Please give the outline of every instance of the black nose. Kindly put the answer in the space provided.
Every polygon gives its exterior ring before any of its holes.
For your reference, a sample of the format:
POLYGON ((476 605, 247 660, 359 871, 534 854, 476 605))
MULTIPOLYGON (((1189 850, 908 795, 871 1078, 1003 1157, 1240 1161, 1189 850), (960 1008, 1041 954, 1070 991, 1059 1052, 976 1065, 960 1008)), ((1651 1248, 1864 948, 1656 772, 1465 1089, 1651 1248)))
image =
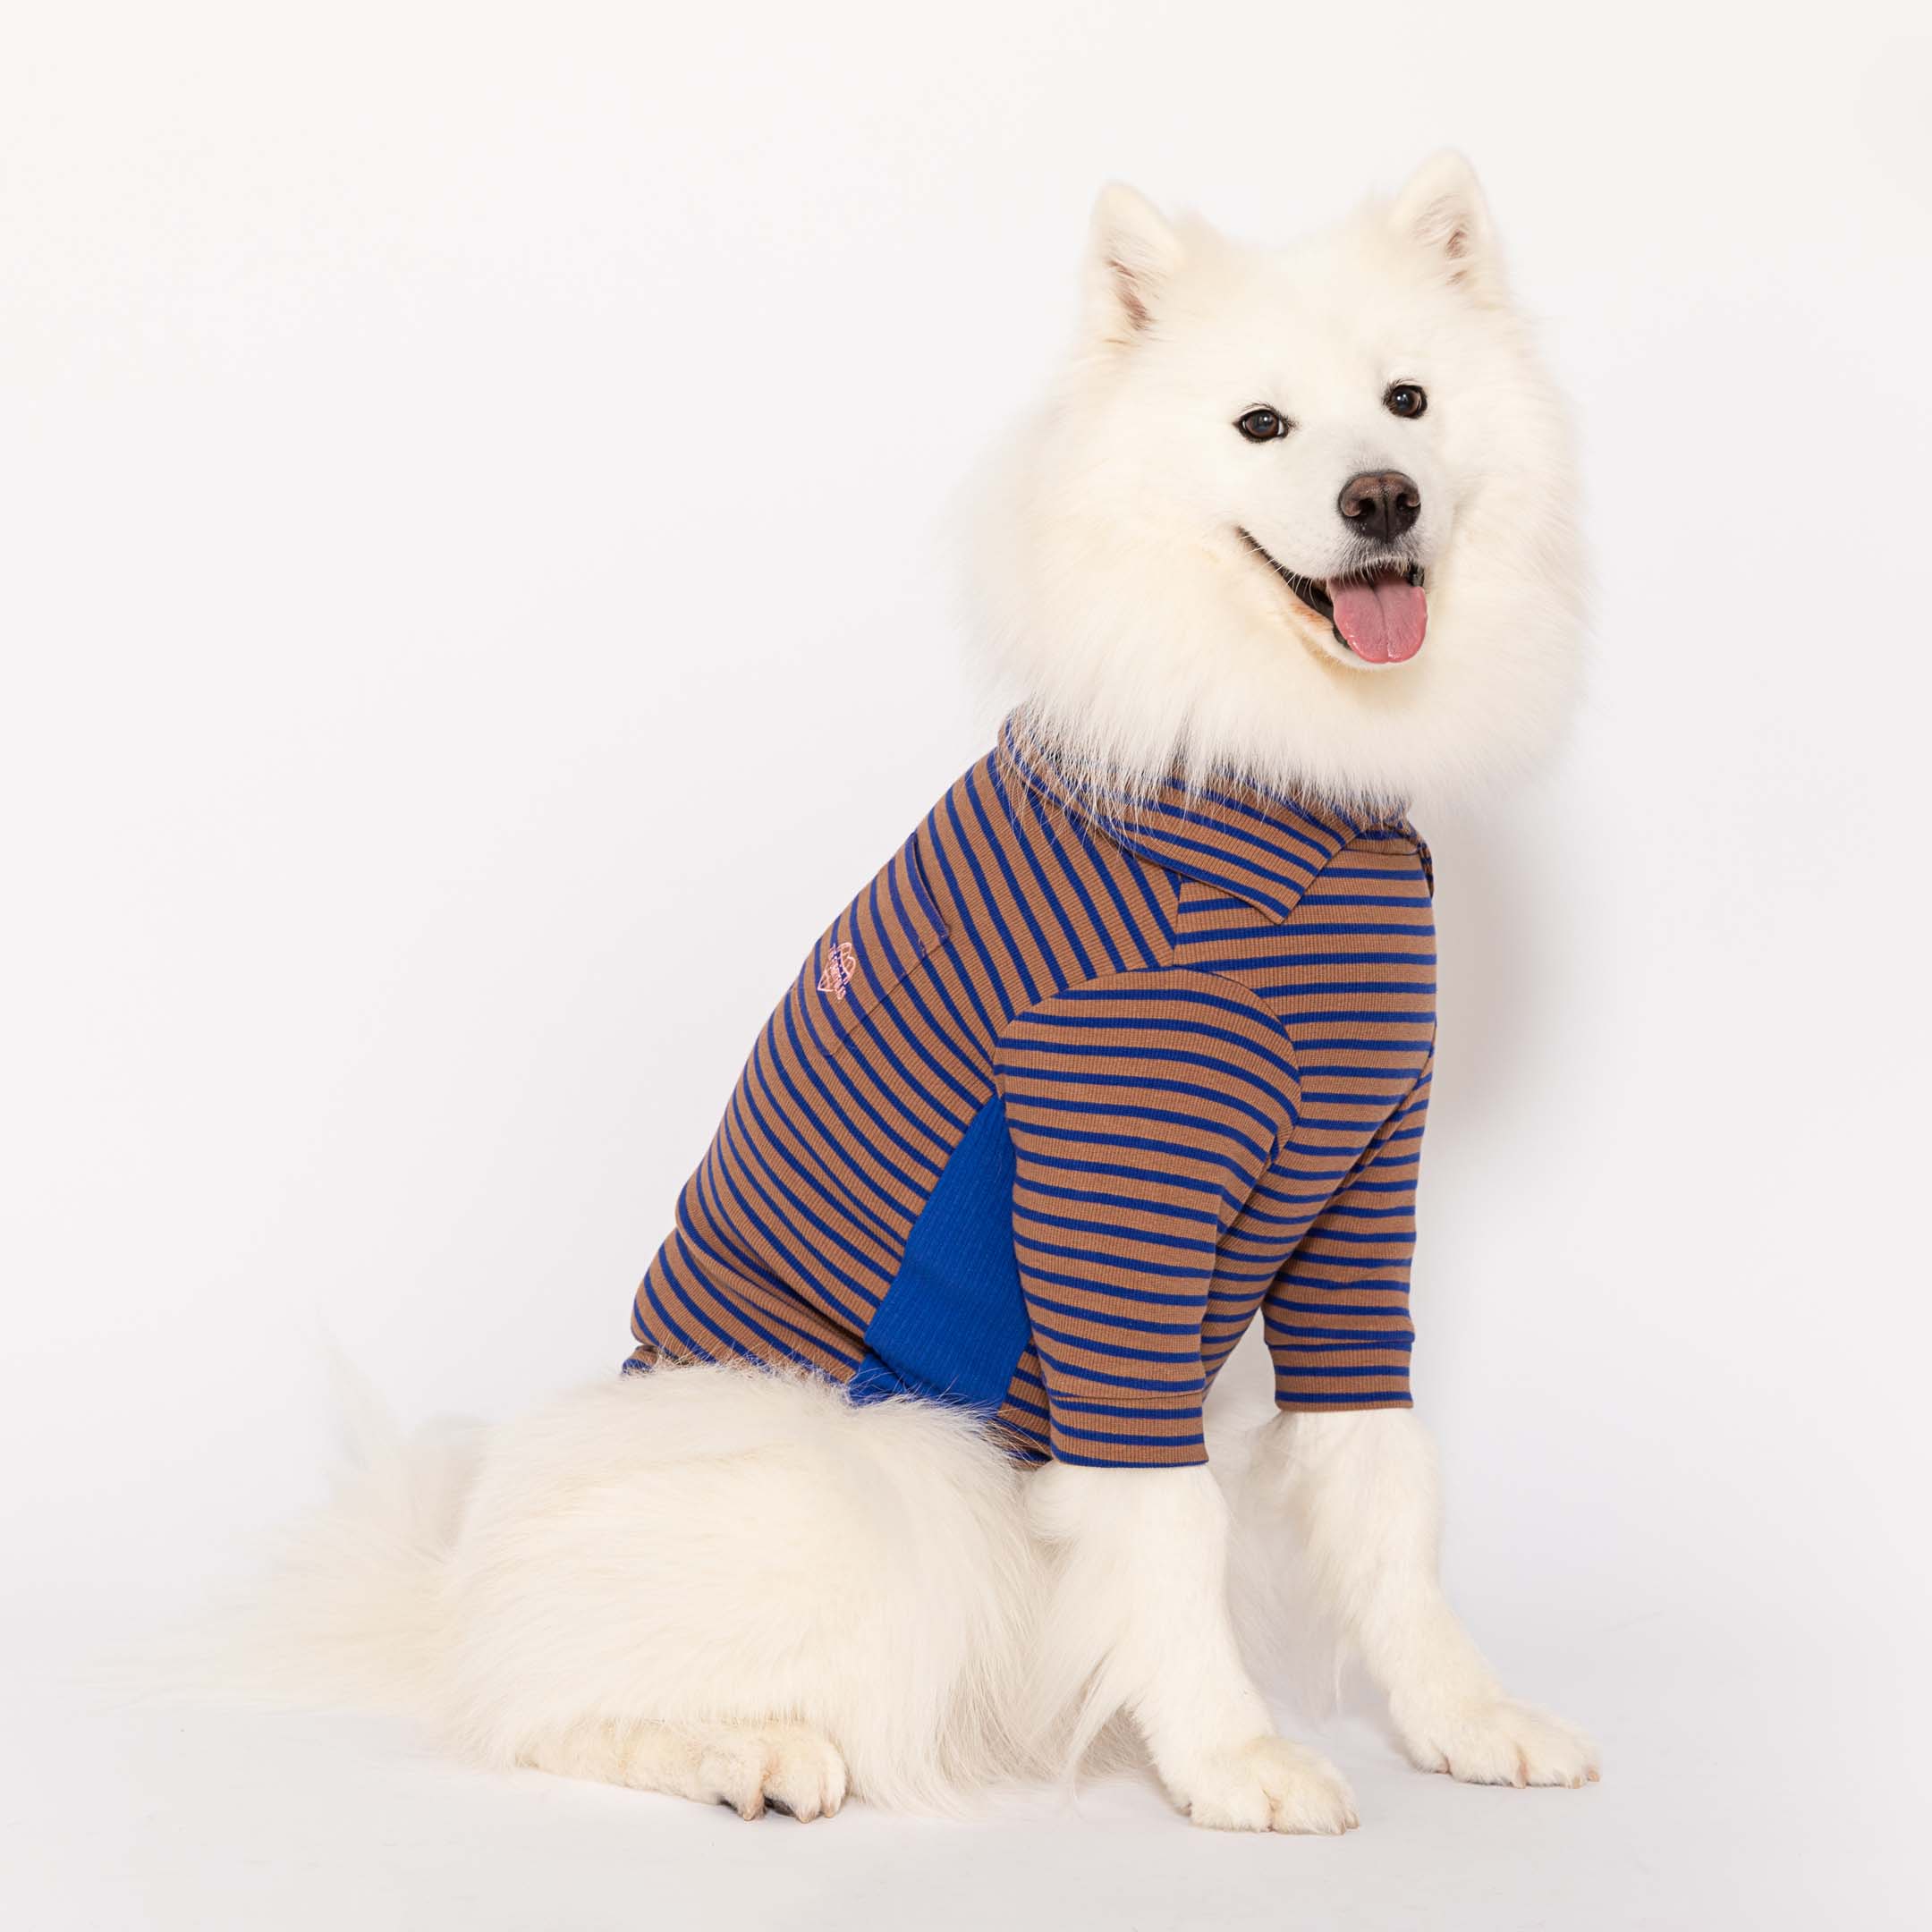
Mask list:
POLYGON ((1345 484, 1338 499, 1338 512, 1362 537, 1386 543, 1414 526, 1421 510, 1419 486, 1404 473, 1391 470, 1358 473, 1345 484))

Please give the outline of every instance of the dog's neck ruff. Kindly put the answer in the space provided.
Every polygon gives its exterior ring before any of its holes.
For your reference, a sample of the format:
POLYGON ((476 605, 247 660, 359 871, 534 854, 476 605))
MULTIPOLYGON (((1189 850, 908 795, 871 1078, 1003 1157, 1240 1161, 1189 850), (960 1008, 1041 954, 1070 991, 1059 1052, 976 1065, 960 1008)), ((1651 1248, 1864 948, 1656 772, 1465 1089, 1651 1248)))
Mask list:
POLYGON ((1052 802, 1091 822, 1111 840, 1150 862, 1241 900, 1276 919, 1285 919, 1312 880, 1344 846, 1366 833, 1385 830, 1414 835, 1402 809, 1352 812, 1233 780, 1191 777, 1178 766, 1152 786, 1089 775, 1069 766, 1017 711, 1007 717, 999 733, 998 757, 1021 780, 1052 802))

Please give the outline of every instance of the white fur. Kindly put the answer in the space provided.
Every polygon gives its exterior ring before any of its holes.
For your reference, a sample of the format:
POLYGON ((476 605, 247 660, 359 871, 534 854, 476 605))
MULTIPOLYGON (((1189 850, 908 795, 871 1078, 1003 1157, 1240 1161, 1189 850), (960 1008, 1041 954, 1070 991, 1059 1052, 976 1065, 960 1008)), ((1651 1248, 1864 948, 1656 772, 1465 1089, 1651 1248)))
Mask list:
POLYGON ((860 1407, 824 1382, 749 1368, 691 1365, 589 1386, 478 1438, 466 1499, 454 1515, 412 1499, 442 1488, 445 1464, 437 1445, 404 1445, 383 1435, 283 1568, 258 1634, 250 1677, 300 1694, 353 1697, 420 1715, 474 1761, 505 1767, 520 1764, 759 1808, 744 1761, 782 1732, 790 1741, 762 1789, 775 1799, 801 1752, 824 1767, 822 1809, 835 1809, 848 1784, 897 1809, 932 1808, 1028 1759, 1027 1636, 1036 1621, 1038 1564, 1021 1503, 1021 1470, 960 1411, 901 1399, 860 1407))
POLYGON ((1313 1574, 1315 1599, 1390 1701, 1391 1719, 1413 1764, 1474 1783, 1578 1785, 1598 1775, 1595 1748, 1570 1726, 1508 1698, 1445 1600, 1438 1577, 1441 1510, 1435 1453, 1425 1428, 1411 1411, 1278 1415, 1264 1429, 1251 1475, 1299 1533, 1313 1574))
MULTIPOLYGON (((987 1781, 1072 1764, 1116 1714, 1131 1719, 1174 1801, 1198 1823, 1221 1828, 1339 1832, 1358 1822, 1346 1781, 1318 1754, 1278 1736, 1242 1661, 1227 1599, 1229 1511, 1209 1470, 1119 1471, 1055 1465, 1025 1475, 959 1411, 906 1399, 859 1407, 826 1384, 744 1368, 689 1367, 592 1385, 498 1430, 405 1444, 381 1425, 364 1431, 364 1463, 297 1541, 258 1622, 249 1678, 284 1692, 382 1704, 419 1716, 479 1764, 536 1767, 760 1811, 770 1800, 805 1818, 835 1812, 849 1789, 898 1809, 944 1808, 987 1781)), ((1475 1782, 1576 1784, 1597 1774, 1591 1747, 1565 1725, 1506 1699, 1445 1602, 1436 1578, 1437 1508, 1433 1454, 1413 1415, 1279 1416, 1262 1434, 1250 1480, 1305 1539, 1320 1616, 1340 1631, 1390 1698, 1392 1718, 1414 1763, 1475 1782)))
POLYGON ((1224 1828, 1340 1832, 1357 1823, 1352 1792, 1339 1774, 1319 1756, 1275 1735, 1268 1713, 1242 1662, 1228 1606, 1229 1515, 1220 1489, 1207 1468, 1131 1472, 1050 1464, 1031 1479, 1034 1527, 1057 1555, 1040 1654, 1049 1707, 1082 1705, 1071 1747, 1075 1753, 1118 1710, 1130 1714, 1170 1795, 1199 1824, 1224 1828))
MULTIPOLYGON (((405 1445, 371 1420, 365 1468, 300 1543, 265 1621, 273 1679, 415 1709, 471 1756, 807 1818, 835 1812, 848 1788, 890 1806, 941 1805, 991 1778, 1076 1758, 1118 1715, 1138 1730, 1169 1793, 1200 1825, 1336 1832, 1356 1823, 1348 1785, 1318 1756, 1278 1736, 1241 1659, 1228 1607, 1229 1513, 1208 1470, 1018 1470, 960 1412, 905 1399, 860 1408, 824 1383, 750 1369, 694 1366, 595 1386, 471 1442, 405 1445)), ((1175 227, 1125 189, 1101 196, 1086 265, 1080 340, 1050 399, 997 473, 979 581, 989 640, 1019 684, 1031 729, 1075 768, 1132 789, 1174 766, 1378 802, 1508 768, 1550 739, 1576 682, 1579 580, 1562 414, 1510 307, 1486 207, 1466 165, 1449 156, 1335 233, 1278 253, 1241 249, 1194 220, 1175 227), (1389 466, 1418 479, 1431 618, 1420 657, 1377 672, 1351 661, 1233 533, 1245 528, 1292 570, 1321 579, 1348 564, 1335 496, 1350 474, 1389 466), (1250 445, 1232 425, 1257 404, 1292 419, 1292 436, 1250 445), (1427 415, 1399 421, 1381 403, 1398 378, 1429 390, 1427 415)), ((1415 1763, 1479 1782, 1578 1784, 1595 1775, 1590 1748, 1567 1728, 1506 1699, 1445 1602, 1437 1580, 1436 1470, 1412 1415, 1284 1416, 1263 1432, 1254 1484, 1306 1543, 1318 1604, 1389 1695, 1395 1727, 1415 1763)))
POLYGON ((1353 802, 1403 804, 1512 773, 1546 749, 1571 711, 1580 667, 1581 582, 1568 429, 1559 400, 1506 298, 1484 199, 1464 162, 1440 156, 1393 203, 1371 205, 1342 227, 1280 251, 1239 246, 1193 218, 1174 226, 1129 190, 1109 189, 1095 210, 1079 337, 1044 405, 980 485, 975 578, 978 631, 1041 735, 1113 786, 1161 777, 1174 765, 1353 802), (1417 553, 1429 572, 1428 641, 1411 662, 1373 669, 1351 657, 1236 535, 1244 529, 1291 570, 1320 580, 1348 567, 1350 534, 1335 502, 1351 475, 1392 467, 1420 484, 1417 553), (1233 424, 1255 405, 1273 407, 1296 425, 1280 442, 1248 444, 1233 424), (1390 416, 1382 398, 1396 380, 1421 383, 1430 404, 1414 421, 1390 416))

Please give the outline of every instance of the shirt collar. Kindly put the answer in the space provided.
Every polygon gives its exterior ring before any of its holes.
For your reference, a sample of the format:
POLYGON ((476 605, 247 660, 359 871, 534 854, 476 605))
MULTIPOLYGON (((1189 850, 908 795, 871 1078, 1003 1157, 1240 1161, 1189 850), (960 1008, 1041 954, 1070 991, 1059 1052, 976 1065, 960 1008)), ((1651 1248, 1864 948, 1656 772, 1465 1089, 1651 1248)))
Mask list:
POLYGON ((1402 814, 1358 816, 1230 781, 1187 781, 1176 774, 1145 793, 1097 789, 1070 781, 1044 748, 1029 739, 1016 714, 1006 718, 1000 733, 998 756, 1029 786, 1128 851, 1157 865, 1238 898, 1278 921, 1286 920, 1305 892, 1341 850, 1366 832, 1394 829, 1411 837, 1402 814))

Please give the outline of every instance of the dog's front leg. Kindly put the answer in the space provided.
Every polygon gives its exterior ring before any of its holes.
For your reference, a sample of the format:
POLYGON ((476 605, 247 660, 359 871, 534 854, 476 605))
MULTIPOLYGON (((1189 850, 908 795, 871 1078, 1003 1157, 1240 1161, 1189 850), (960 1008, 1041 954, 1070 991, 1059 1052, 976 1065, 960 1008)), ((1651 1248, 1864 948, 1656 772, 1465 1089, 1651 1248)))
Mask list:
POLYGON ((1057 1553, 1042 1657, 1054 1703, 1086 1692, 1082 1743, 1114 1710, 1125 1709, 1139 1725, 1163 1784, 1195 1823, 1217 1828, 1338 1833, 1358 1823, 1352 1794, 1341 1775, 1318 1754, 1274 1734, 1268 1714, 1240 1657, 1227 1599, 1229 1513, 1218 1485, 1207 1469, 1102 1469, 1053 1463, 1033 1479, 1030 1498, 1035 1526, 1057 1553))
POLYGON ((1302 1537, 1318 1602, 1388 1698, 1392 1722, 1414 1764, 1477 1784, 1581 1785, 1598 1775, 1595 1748, 1571 1726, 1509 1698, 1445 1599, 1439 1580, 1440 1501, 1436 1456, 1426 1430, 1411 1411, 1384 1411, 1342 1414, 1282 1413, 1266 1427, 1253 1476, 1275 1490, 1302 1537))

